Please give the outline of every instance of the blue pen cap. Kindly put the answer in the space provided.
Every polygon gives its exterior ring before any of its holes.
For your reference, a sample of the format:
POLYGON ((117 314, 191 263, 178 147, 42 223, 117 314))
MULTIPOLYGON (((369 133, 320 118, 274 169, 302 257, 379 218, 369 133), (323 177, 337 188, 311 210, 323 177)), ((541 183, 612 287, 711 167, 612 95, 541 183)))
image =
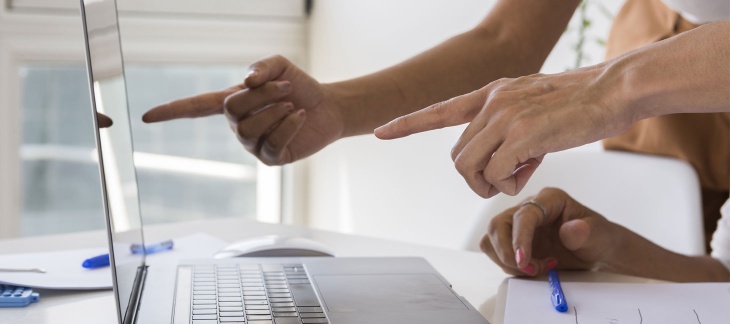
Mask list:
POLYGON ((105 255, 101 255, 87 259, 82 263, 82 267, 89 269, 99 268, 102 267, 109 266, 110 264, 110 259, 108 254, 103 254, 105 255))

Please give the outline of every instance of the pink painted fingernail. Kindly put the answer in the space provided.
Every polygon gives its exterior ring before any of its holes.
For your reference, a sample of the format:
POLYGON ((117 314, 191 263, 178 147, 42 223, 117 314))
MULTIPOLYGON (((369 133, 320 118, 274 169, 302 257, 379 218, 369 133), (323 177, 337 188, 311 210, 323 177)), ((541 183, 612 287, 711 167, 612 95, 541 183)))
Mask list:
POLYGON ((518 248, 515 253, 516 255, 516 261, 517 265, 521 264, 524 257, 524 253, 522 249, 520 248, 518 248))
POLYGON ((536 274, 536 270, 534 265, 531 263, 528 264, 528 265, 521 269, 524 272, 529 275, 534 275, 536 274))
POLYGON ((556 267, 558 262, 557 261, 556 259, 551 259, 546 263, 546 267, 548 270, 552 269, 556 267))

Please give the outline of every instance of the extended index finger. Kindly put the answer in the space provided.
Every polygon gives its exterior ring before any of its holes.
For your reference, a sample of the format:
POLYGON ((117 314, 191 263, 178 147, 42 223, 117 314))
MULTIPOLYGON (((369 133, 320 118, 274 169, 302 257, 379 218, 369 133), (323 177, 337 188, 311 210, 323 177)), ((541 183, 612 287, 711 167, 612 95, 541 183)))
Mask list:
POLYGON ((143 115, 142 120, 147 123, 159 122, 183 118, 195 118, 208 116, 222 113, 223 109, 223 105, 225 98, 231 94, 244 88, 244 85, 238 85, 223 90, 205 93, 185 98, 172 101, 168 103, 157 106, 149 110, 143 115))
POLYGON ((398 118, 376 129, 374 133, 379 139, 395 139, 422 132, 432 130, 458 125, 471 121, 479 111, 484 102, 480 100, 481 96, 471 93, 434 104, 420 110, 398 118))

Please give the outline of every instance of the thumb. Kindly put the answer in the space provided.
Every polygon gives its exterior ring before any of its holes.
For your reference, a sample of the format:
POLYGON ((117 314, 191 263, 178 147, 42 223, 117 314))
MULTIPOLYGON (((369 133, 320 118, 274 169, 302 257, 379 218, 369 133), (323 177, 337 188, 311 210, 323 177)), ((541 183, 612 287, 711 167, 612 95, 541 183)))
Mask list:
POLYGON ((440 102, 396 119, 374 130, 374 135, 380 139, 395 139, 422 132, 462 124, 470 121, 477 115, 484 102, 477 99, 481 96, 473 96, 471 93, 440 102))
POLYGON ((593 262, 603 260, 607 257, 612 245, 616 243, 611 241, 611 237, 609 229, 604 226, 607 222, 599 219, 589 217, 587 218, 571 220, 562 224, 559 230, 559 235, 561 242, 566 249, 573 252, 576 256, 584 261, 593 262))

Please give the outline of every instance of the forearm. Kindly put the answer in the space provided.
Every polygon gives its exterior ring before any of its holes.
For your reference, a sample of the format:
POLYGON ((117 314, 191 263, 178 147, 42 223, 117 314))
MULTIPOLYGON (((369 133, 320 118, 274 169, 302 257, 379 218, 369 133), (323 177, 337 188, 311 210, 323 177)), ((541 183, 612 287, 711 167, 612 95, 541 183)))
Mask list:
POLYGON ((687 256, 669 251, 653 243, 641 236, 619 225, 615 225, 617 233, 616 240, 617 247, 610 257, 599 265, 600 270, 648 278, 679 282, 706 282, 710 281, 725 282, 730 281, 730 272, 721 262, 708 256, 687 256))
POLYGON ((327 85, 333 90, 335 103, 342 109, 345 122, 345 136, 370 133, 376 126, 434 103, 475 90, 499 78, 520 76, 538 72, 544 61, 563 32, 578 3, 577 0, 561 1, 507 0, 498 2, 489 15, 474 29, 458 35, 419 55, 392 67, 363 77, 327 85))
POLYGON ((694 30, 628 53, 607 63, 606 78, 615 80, 619 84, 609 93, 617 99, 613 102, 632 123, 642 119, 666 114, 724 112, 730 111, 730 35, 730 21, 724 21, 699 27, 694 30))

